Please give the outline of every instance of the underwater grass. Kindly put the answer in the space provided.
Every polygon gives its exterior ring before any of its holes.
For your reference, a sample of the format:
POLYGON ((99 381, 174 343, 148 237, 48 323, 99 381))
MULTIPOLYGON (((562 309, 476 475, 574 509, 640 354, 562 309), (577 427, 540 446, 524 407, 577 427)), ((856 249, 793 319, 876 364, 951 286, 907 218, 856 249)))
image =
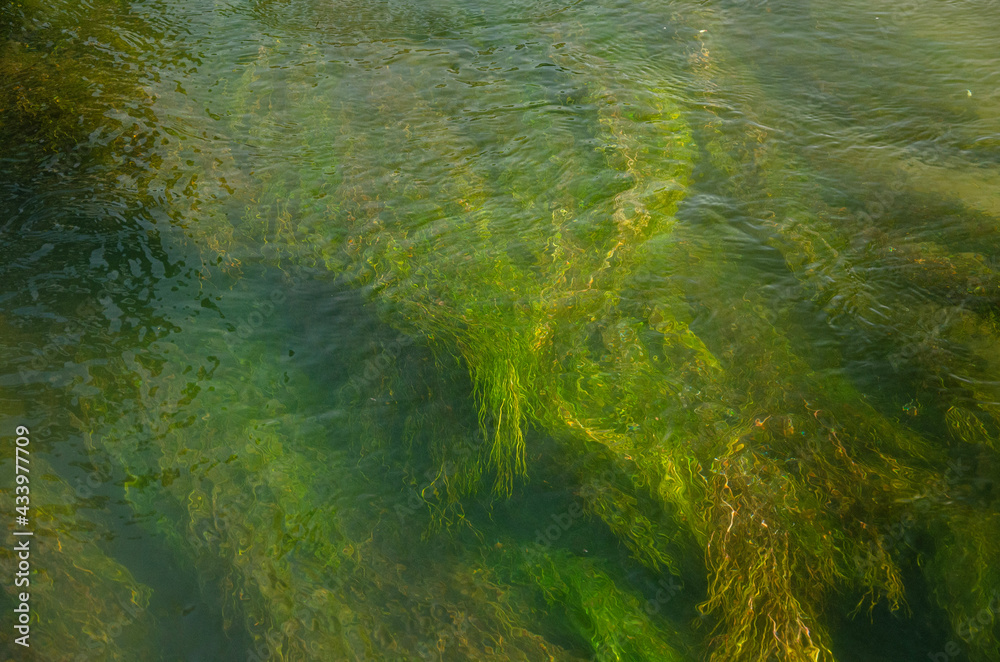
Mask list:
MULTIPOLYGON (((984 291, 975 289, 994 278, 984 256, 947 250, 932 242, 915 242, 904 234, 915 227, 899 227, 893 212, 874 217, 867 214, 852 215, 826 207, 800 175, 809 169, 801 160, 780 151, 774 141, 762 136, 742 152, 756 164, 750 172, 757 173, 735 194, 759 201, 754 185, 773 192, 769 195, 791 201, 786 208, 750 209, 762 218, 774 218, 765 227, 777 229, 771 244, 780 249, 790 270, 836 325, 850 325, 853 336, 892 337, 891 343, 898 347, 913 343, 902 359, 926 372, 925 379, 935 379, 934 398, 955 404, 930 411, 909 407, 910 418, 899 421, 908 425, 915 415, 944 418, 938 430, 951 428, 963 442, 991 446, 995 443, 980 403, 968 409, 970 401, 992 399, 979 394, 970 398, 967 389, 980 380, 970 379, 958 390, 946 375, 970 370, 969 349, 980 356, 977 368, 988 366, 995 330, 969 307, 956 301, 974 301, 984 291)), ((920 508, 921 518, 936 541, 930 558, 949 558, 954 563, 988 563, 994 553, 989 544, 977 546, 964 533, 946 534, 949 526, 976 518, 984 530, 990 528, 992 505, 982 500, 973 508, 953 502, 949 493, 941 494, 928 504, 926 488, 920 497, 899 496, 895 499, 920 508)), ((925 561, 921 564, 929 580, 938 585, 939 604, 950 613, 957 633, 973 604, 983 605, 993 580, 980 573, 978 581, 966 579, 962 591, 950 592, 943 587, 956 584, 954 579, 943 580, 939 565, 925 561)), ((940 469, 912 485, 943 485, 946 479, 965 485, 968 476, 949 476, 940 469)), ((884 542, 890 540, 884 529, 871 549, 870 568, 892 551, 884 542)), ((973 644, 973 655, 982 655, 994 645, 995 636, 988 633, 973 644)), ((730 157, 719 151, 712 159, 723 172, 739 168, 730 157)), ((933 452, 943 459, 948 445, 938 438, 933 452)), ((891 189, 896 201, 905 202, 906 190, 898 187, 891 189)), ((905 457, 895 450, 886 458, 898 463, 905 457)), ((901 595, 902 584, 896 579, 895 595, 901 595)), ((923 423, 919 430, 935 429, 934 424, 923 423)), ((766 103, 760 105, 762 114, 770 108, 766 103)), ((927 450, 916 453, 929 460, 927 450)), ((900 466, 886 478, 899 474, 900 466)))
MULTIPOLYGON (((363 294, 384 322, 416 344, 357 387, 329 397, 357 412, 357 420, 318 418, 310 407, 317 388, 304 377, 289 385, 263 330, 248 341, 201 322, 89 376, 131 405, 92 404, 81 418, 96 448, 111 455, 129 476, 125 495, 137 510, 162 512, 154 530, 228 589, 227 619, 275 659, 435 659, 578 659, 580 643, 600 659, 831 660, 835 655, 824 608, 834 596, 904 612, 913 552, 888 532, 923 501, 926 485, 942 483, 950 450, 926 427, 888 411, 844 373, 841 348, 810 352, 800 340, 812 330, 769 289, 758 265, 724 251, 731 228, 682 213, 701 189, 694 176, 707 168, 732 176, 724 191, 758 219, 791 276, 792 294, 814 303, 831 326, 847 320, 871 339, 902 332, 892 343, 914 349, 904 359, 929 381, 950 378, 939 416, 961 444, 982 451, 984 478, 995 446, 995 318, 989 313, 996 276, 986 253, 956 254, 946 243, 906 241, 893 227, 881 234, 827 204, 799 177, 812 170, 771 142, 762 129, 737 137, 719 116, 678 100, 676 84, 640 85, 626 76, 641 51, 590 53, 587 27, 567 20, 567 26, 541 32, 559 85, 570 80, 581 128, 563 132, 556 116, 535 112, 508 130, 544 133, 537 176, 514 156, 490 168, 475 160, 482 129, 455 125, 453 99, 424 90, 436 72, 381 66, 313 88, 318 65, 276 74, 274 63, 297 47, 305 59, 322 60, 322 47, 262 38, 258 52, 223 82, 224 119, 198 127, 227 134, 214 150, 178 136, 160 145, 149 188, 174 225, 164 236, 199 264, 200 290, 218 297, 262 276, 297 269, 363 294), (532 554, 524 541, 507 539, 483 568, 462 544, 488 531, 488 503, 518 493, 532 474, 532 438, 551 437, 574 462, 574 484, 586 510, 653 574, 692 568, 704 575, 701 643, 689 647, 667 618, 650 617, 604 565, 561 549, 532 554), (282 108, 301 109, 295 139, 309 166, 290 169, 266 160, 291 139, 282 108), (556 612, 576 646, 555 644, 531 620, 540 595, 541 611, 556 612), (441 554, 434 564, 414 564, 416 539, 441 554), (419 507, 398 508, 400 487, 416 490, 419 507), (464 390, 466 400, 452 409, 440 394, 464 390), (893 298, 912 285, 920 298, 893 298), (580 156, 575 141, 600 148, 580 156)), ((923 571, 958 633, 995 587, 992 501, 975 494, 959 504, 939 503, 919 528, 938 534, 923 571)), ((736 65, 704 36, 690 41, 689 66, 707 108, 736 65)), ((197 95, 162 96, 158 113, 201 116, 197 95)), ((502 103, 536 103, 550 93, 498 91, 502 103)), ((996 632, 988 631, 972 643, 983 660, 996 650, 996 632)), ((762 91, 740 110, 768 116, 762 91)))
MULTIPOLYGON (((348 241, 347 259, 362 255, 360 284, 370 284, 377 301, 388 305, 388 319, 405 319, 399 327, 427 338, 438 353, 455 352, 468 368, 484 434, 492 441, 490 464, 498 479, 493 489, 501 495, 512 490, 512 478, 525 472, 523 428, 531 419, 552 433, 602 444, 637 466, 635 483, 652 487, 707 549, 712 589, 704 609, 725 624, 717 653, 721 658, 745 650, 810 658, 829 654, 818 622, 817 595, 853 575, 855 556, 838 548, 852 544, 837 527, 852 508, 819 502, 807 480, 793 481, 767 455, 744 448, 739 431, 764 427, 748 420, 753 397, 731 395, 734 388, 746 388, 746 373, 727 379, 725 366, 683 318, 689 307, 678 289, 648 295, 657 305, 643 309, 620 296, 649 237, 667 237, 680 186, 690 168, 679 156, 690 141, 676 112, 659 112, 657 128, 678 175, 667 178, 644 158, 650 152, 643 141, 630 142, 629 126, 603 91, 599 126, 620 149, 609 157, 635 184, 607 201, 606 239, 592 248, 559 231, 559 213, 553 214, 552 257, 533 263, 519 262, 496 241, 489 198, 483 198, 472 174, 452 181, 470 188, 459 211, 469 222, 397 215, 389 204, 367 204, 378 196, 344 189, 345 210, 359 233, 348 241), (755 611, 726 610, 739 586, 760 596, 755 611), (431 261, 441 246, 470 245, 459 260, 431 261), (773 465, 774 484, 762 490, 756 476, 773 465), (747 510, 740 536, 730 536, 738 508, 747 510), (719 412, 735 411, 732 420, 705 426, 719 412), (759 547, 771 552, 759 562, 743 558, 759 547), (823 511, 830 520, 822 535, 812 535, 823 511), (756 613, 781 623, 764 629, 756 613), (649 349, 647 323, 659 347, 649 349), (674 186, 651 185, 654 181, 673 181, 674 186)), ((883 453, 870 452, 875 467, 859 465, 836 435, 840 428, 800 414, 802 431, 829 440, 813 460, 815 480, 835 483, 897 468, 883 453)), ((861 586, 898 604, 901 597, 898 568, 882 553, 883 561, 862 577, 861 586)), ((745 350, 753 365, 770 362, 801 369, 778 335, 777 346, 745 350)), ((357 142, 341 153, 348 174, 355 154, 363 161, 379 148, 357 142)), ((634 550, 656 537, 632 526, 634 550)), ((905 447, 920 445, 901 432, 878 422, 905 447)), ((796 404, 801 412, 823 386, 805 383, 809 395, 796 404)), ((860 432, 880 419, 872 410, 861 412, 860 432)), ((655 567, 667 559, 652 545, 644 556, 655 567)), ((792 417, 784 416, 780 435, 796 430, 792 417)), ((391 103, 389 84, 376 95, 382 104, 391 103)), ((764 338, 776 335, 766 322, 757 327, 764 338)), ((767 421, 766 401, 751 410, 767 421)), ((851 393, 846 384, 837 384, 835 393, 851 393)), ((790 403, 772 402, 777 412, 790 403)), ((683 250, 671 253, 684 262, 683 250)))
POLYGON ((157 512, 152 529, 199 569, 207 587, 220 584, 227 589, 226 622, 249 633, 257 654, 282 659, 416 659, 441 654, 444 659, 575 659, 556 644, 543 641, 497 583, 478 579, 467 550, 449 544, 448 537, 427 543, 438 550, 433 564, 411 544, 429 527, 432 513, 420 509, 398 518, 399 486, 380 478, 347 452, 361 431, 342 418, 332 429, 313 414, 315 394, 302 376, 289 382, 267 348, 253 341, 234 340, 230 346, 212 329, 190 329, 149 347, 139 360, 115 362, 108 371, 93 371, 94 382, 124 394, 137 406, 128 411, 111 404, 91 404, 80 421, 95 451, 108 453, 127 473, 125 496, 138 512, 157 512))
MULTIPOLYGON (((933 453, 921 439, 869 408, 846 404, 860 397, 844 380, 820 379, 793 385, 792 396, 754 403, 758 417, 749 417, 744 403, 742 425, 720 420, 707 432, 685 412, 670 423, 686 425, 705 450, 730 448, 725 465, 706 462, 685 476, 677 466, 691 466, 691 447, 683 448, 683 457, 664 459, 664 448, 653 446, 662 461, 644 467, 663 484, 677 483, 661 492, 678 510, 688 516, 701 540, 724 548, 713 570, 719 582, 706 605, 706 611, 725 610, 727 592, 734 588, 723 579, 754 574, 753 566, 728 569, 728 546, 737 545, 720 531, 731 531, 736 509, 727 499, 732 498, 752 516, 766 515, 741 537, 774 552, 760 564, 760 576, 740 584, 763 592, 760 611, 782 624, 768 629, 755 624, 755 618, 732 612, 729 635, 721 637, 720 659, 753 644, 761 654, 773 651, 806 659, 830 655, 817 622, 819 612, 798 596, 805 594, 818 605, 817 592, 846 583, 877 599, 881 596, 899 608, 903 594, 899 569, 881 544, 876 522, 891 522, 897 514, 861 494, 872 484, 882 491, 896 490, 899 500, 911 496, 929 473, 933 453), (792 437, 796 433, 824 440, 798 481, 788 477, 768 455, 781 453, 769 447, 767 454, 743 452, 739 428, 766 428, 769 411, 780 411, 791 404, 809 413, 776 418, 781 436, 792 437), (806 477, 835 485, 862 479, 859 498, 847 497, 838 504, 817 500, 806 477), (753 478, 763 466, 774 466, 774 486, 763 494, 753 478), (818 532, 828 543, 813 537, 817 517, 825 511, 832 520, 818 532), (771 522, 787 521, 787 530, 771 533, 771 522), (788 577, 811 575, 802 586, 793 586, 788 577), (740 491, 735 495, 727 471, 734 471, 740 491), (809 522, 792 537, 793 525, 809 522), (857 534, 857 541, 849 541, 843 530, 857 534), (902 460, 915 466, 900 472, 902 460), (787 510, 790 497, 798 506, 787 510), (906 478, 889 480, 897 472, 906 478), (713 505, 702 507, 701 498, 713 505)), ((430 280, 414 266, 392 272, 391 287, 376 289, 380 298, 421 313, 413 323, 437 343, 448 338, 469 367, 481 407, 491 405, 498 430, 486 429, 518 452, 521 437, 503 430, 513 411, 531 411, 533 420, 556 435, 567 428, 588 439, 605 445, 631 460, 643 453, 626 432, 667 427, 654 424, 634 400, 662 402, 683 392, 683 385, 674 392, 648 386, 657 370, 642 367, 649 353, 635 324, 614 306, 628 270, 630 251, 639 244, 649 220, 632 189, 615 197, 620 209, 611 215, 619 227, 618 242, 605 247, 603 263, 582 249, 573 261, 558 265, 556 286, 542 286, 550 318, 532 321, 531 313, 540 306, 530 297, 541 288, 531 282, 546 265, 536 263, 529 274, 508 256, 485 244, 468 258, 478 267, 474 273, 461 267, 446 277, 436 264, 430 280), (609 354, 604 365, 575 348, 592 346, 596 334, 609 354), (564 338, 574 351, 572 367, 551 361, 564 338), (609 375, 622 375, 629 388, 608 386, 609 375), (416 273, 416 293, 405 290, 411 282, 394 280, 416 273), (500 305, 470 308, 466 301, 494 301, 500 305), (487 338, 504 340, 499 349, 484 342, 487 338), (526 392, 532 395, 530 407, 522 407, 526 392), (604 291, 587 286, 609 282, 604 291), (573 376, 569 385, 561 384, 563 375, 573 376), (572 293, 560 302, 561 289, 572 293), (476 282, 481 291, 469 296, 476 282), (521 295, 509 303, 511 291, 521 295), (574 323, 587 329, 585 337, 574 323), (595 277, 587 279, 587 265, 595 277), (521 392, 523 382, 533 386, 521 392)), ((746 384, 746 372, 729 377, 701 338, 663 314, 672 308, 684 310, 684 304, 658 306, 655 319, 671 352, 681 355, 679 372, 722 401, 702 403, 704 413, 733 411, 742 397, 730 394, 733 388, 753 388, 748 399, 769 396, 746 384)), ((405 220, 384 212, 370 216, 371 238, 362 238, 369 248, 390 247, 387 254, 417 256, 427 250, 405 233, 405 220)), ((764 337, 776 336, 777 348, 762 341, 740 358, 753 357, 747 365, 774 364, 776 373, 796 374, 805 368, 767 322, 756 328, 764 337)), ((479 209, 465 227, 477 227, 480 241, 494 237, 479 209)), ((626 153, 624 161, 641 188, 642 174, 634 164, 640 160, 626 153)), ((618 144, 626 143, 627 134, 616 132, 613 114, 605 122, 618 144)), ((503 477, 510 474, 510 464, 494 455, 493 463, 503 477)), ((757 316, 749 306, 741 306, 752 321, 757 316)), ((374 280, 384 267, 376 257, 374 280)), ((750 552, 734 549, 733 556, 740 558, 750 552)), ((777 446, 774 432, 766 441, 777 446)), ((566 242, 561 232, 555 241, 566 242)))
MULTIPOLYGON (((47 462, 44 454, 35 450, 30 456, 30 529, 34 534, 28 540, 31 571, 27 578, 29 584, 16 588, 12 581, 4 600, 12 611, 20 592, 28 593, 31 616, 28 650, 41 659, 59 661, 85 658, 113 661, 131 660, 138 654, 152 655, 149 645, 153 622, 147 611, 152 590, 136 580, 122 563, 105 552, 97 542, 109 535, 106 525, 88 516, 82 499, 58 475, 47 462)), ((0 552, 0 565, 13 579, 19 556, 10 545, 0 552)), ((2 461, 3 469, 13 475, 13 460, 2 461)), ((9 634, 7 650, 14 651, 14 634, 9 634)))
POLYGON ((648 615, 645 603, 632 593, 619 587, 595 560, 577 557, 560 550, 549 550, 537 545, 524 548, 506 545, 502 547, 488 565, 492 572, 505 576, 506 582, 529 589, 543 600, 548 611, 560 614, 563 624, 589 645, 594 660, 604 661, 681 660, 691 658, 682 636, 648 615))
MULTIPOLYGON (((140 67, 136 66, 141 48, 152 50, 151 28, 140 19, 130 16, 123 3, 112 1, 95 2, 87 8, 88 20, 81 20, 81 9, 72 2, 41 3, 29 1, 4 6, 0 13, 0 70, 7 82, 0 90, 0 138, 5 146, 31 146, 23 151, 38 157, 49 156, 49 170, 53 167, 52 157, 56 152, 71 160, 69 152, 100 144, 91 136, 95 131, 108 134, 123 128, 112 112, 118 100, 129 99, 129 107, 137 116, 148 115, 148 97, 141 88, 140 67), (87 46, 90 39, 107 45, 101 52, 87 46), (133 42, 122 39, 119 31, 131 29, 133 42)), ((104 149, 128 145, 138 147, 132 136, 116 136, 116 144, 104 144, 104 149)))

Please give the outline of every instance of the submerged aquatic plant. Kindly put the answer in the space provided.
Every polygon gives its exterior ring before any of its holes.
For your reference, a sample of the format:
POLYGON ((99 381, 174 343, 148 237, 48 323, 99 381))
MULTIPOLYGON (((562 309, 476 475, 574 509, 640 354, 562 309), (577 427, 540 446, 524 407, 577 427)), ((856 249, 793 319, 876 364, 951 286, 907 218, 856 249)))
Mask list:
POLYGON ((545 549, 539 546, 528 546, 522 550, 519 546, 504 546, 498 554, 499 558, 489 558, 490 572, 504 576, 505 582, 537 594, 544 602, 546 611, 563 612, 565 620, 577 636, 588 644, 595 660, 604 661, 682 660, 690 657, 684 637, 648 614, 644 603, 632 593, 624 589, 594 560, 576 557, 563 551, 545 549))
MULTIPOLYGON (((518 80, 520 50, 507 50, 503 65, 475 68, 489 112, 508 105, 527 109, 501 130, 456 119, 466 107, 428 83, 452 69, 363 62, 355 75, 318 75, 346 70, 310 40, 262 36, 240 66, 211 82, 193 79, 185 91, 162 91, 155 110, 180 127, 155 148, 157 164, 144 174, 145 201, 168 211, 161 238, 196 266, 199 309, 263 282, 281 294, 266 304, 284 313, 293 274, 329 291, 360 293, 385 326, 414 340, 358 383, 286 370, 274 351, 283 326, 242 334, 230 317, 176 319, 172 334, 86 371, 88 383, 120 397, 81 405, 80 420, 93 452, 107 454, 127 477, 123 495, 136 511, 158 513, 149 526, 211 584, 226 587, 226 622, 275 659, 597 659, 832 660, 836 648, 827 606, 835 602, 905 611, 908 573, 918 557, 931 589, 960 630, 995 589, 996 524, 988 494, 941 500, 919 528, 939 534, 934 550, 916 550, 888 532, 925 502, 926 484, 942 484, 948 452, 933 429, 895 415, 844 371, 845 348, 818 350, 801 340, 816 329, 789 307, 753 258, 726 249, 736 230, 698 211, 704 193, 734 199, 781 257, 789 291, 832 328, 844 320, 874 347, 896 333, 919 380, 946 383, 935 417, 964 445, 981 451, 984 476, 995 448, 996 275, 989 255, 934 241, 905 241, 905 228, 871 228, 865 219, 843 217, 800 178, 815 171, 768 140, 761 121, 743 136, 712 111, 735 69, 750 96, 736 105, 751 120, 768 96, 753 87, 754 73, 698 34, 685 45, 690 90, 670 76, 678 62, 658 62, 639 40, 609 44, 577 21, 539 17, 538 27, 519 27, 552 67, 537 68, 570 91, 518 80), (542 488, 527 481, 555 456, 589 526, 617 541, 651 577, 670 571, 702 575, 697 637, 675 613, 651 615, 611 558, 587 558, 569 545, 535 549, 524 532, 491 520, 498 503, 542 488), (291 141, 304 153, 302 168, 273 161, 291 141), (274 64, 294 50, 308 63, 286 71, 274 64), (518 146, 528 134, 542 136, 528 156, 518 146), (219 88, 215 117, 199 103, 219 88), (210 148, 192 135, 222 133, 210 148), (649 65, 648 84, 627 75, 649 65), (911 286, 919 296, 894 298, 911 286)), ((213 29, 267 15, 270 26, 308 35, 314 14, 274 17, 258 2, 249 13, 214 19, 213 29)), ((996 651, 995 626, 972 642, 983 660, 996 651)), ((113 563, 96 559, 103 575, 134 585, 113 563)), ((468 40, 492 58, 489 31, 468 40)), ((714 21, 710 8, 700 7, 698 21, 714 21)))
MULTIPOLYGON (((153 623, 147 610, 151 593, 150 588, 137 581, 121 561, 106 552, 98 543, 109 535, 106 523, 88 516, 88 508, 81 507, 81 498, 56 473, 46 459, 46 454, 35 451, 28 457, 30 497, 29 526, 21 528, 33 534, 16 538, 18 545, 5 546, 0 555, 0 565, 10 577, 17 577, 18 561, 29 560, 30 570, 19 577, 26 583, 11 584, 4 597, 5 609, 11 612, 24 601, 18 596, 27 595, 29 631, 5 636, 7 651, 17 650, 13 639, 25 635, 25 649, 47 660, 72 660, 80 656, 111 661, 131 660, 138 654, 151 654, 149 636, 153 623), (21 544, 26 544, 26 552, 16 551, 21 544), (75 598, 67 602, 67 594, 75 598)), ((13 475, 13 459, 2 462, 3 469, 13 475)))
MULTIPOLYGON (((897 483, 901 469, 915 465, 901 450, 929 461, 931 449, 941 460, 954 452, 939 433, 949 429, 957 442, 980 446, 980 471, 989 474, 996 433, 989 390, 998 332, 986 301, 996 297, 996 276, 991 255, 970 251, 984 231, 978 212, 966 208, 967 221, 957 221, 941 239, 928 240, 929 229, 920 222, 935 222, 910 202, 921 194, 907 188, 908 177, 891 163, 877 174, 882 196, 899 209, 884 206, 854 213, 831 207, 802 173, 814 169, 763 133, 747 136, 741 153, 754 164, 749 169, 720 149, 713 153, 713 162, 723 173, 750 172, 751 176, 736 180, 734 195, 748 200, 761 201, 760 188, 768 192, 768 204, 749 203, 747 215, 764 219, 765 240, 780 250, 789 269, 807 297, 811 297, 836 332, 849 338, 851 353, 862 347, 870 356, 893 348, 893 369, 905 376, 910 401, 901 408, 908 414, 900 422, 923 434, 934 429, 936 445, 922 441, 925 450, 917 450, 916 437, 886 454, 884 431, 872 437, 895 471, 883 473, 885 482, 897 483), (921 396, 936 403, 929 411, 916 405, 921 396), (782 207, 769 203, 771 199, 784 201, 782 207)), ((994 500, 986 495, 955 500, 955 491, 975 478, 938 469, 911 483, 920 496, 897 495, 894 500, 918 511, 875 519, 881 529, 866 566, 872 569, 903 550, 893 550, 885 541, 903 541, 887 534, 886 526, 909 517, 923 522, 936 543, 917 557, 942 607, 951 614, 955 633, 962 633, 972 610, 984 609, 997 581, 980 570, 956 573, 942 570, 953 563, 970 569, 988 566, 997 551, 966 528, 974 520, 979 531, 989 531, 995 518, 994 500)), ((972 644, 971 657, 989 659, 996 646, 995 627, 982 628, 972 644)), ((768 126, 778 115, 760 91, 754 125, 768 126)), ((901 578, 891 594, 902 596, 901 578)), ((743 82, 753 79, 753 72, 741 72, 743 82)), ((720 134, 721 120, 707 128, 720 134)), ((872 517, 865 517, 866 529, 872 525, 872 517)), ((950 215, 942 205, 932 207, 950 215)))

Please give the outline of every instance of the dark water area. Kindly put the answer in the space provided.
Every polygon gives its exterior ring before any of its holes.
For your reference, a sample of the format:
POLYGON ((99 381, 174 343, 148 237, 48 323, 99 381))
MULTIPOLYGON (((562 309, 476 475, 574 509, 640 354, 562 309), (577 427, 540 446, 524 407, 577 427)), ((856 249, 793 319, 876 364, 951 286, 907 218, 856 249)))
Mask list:
POLYGON ((470 660, 987 662, 1000 658, 1000 3, 993 0, 825 3, 742 0, 708 2, 418 2, 27 0, 0 5, 0 480, 6 531, 0 551, 0 661, 470 660))

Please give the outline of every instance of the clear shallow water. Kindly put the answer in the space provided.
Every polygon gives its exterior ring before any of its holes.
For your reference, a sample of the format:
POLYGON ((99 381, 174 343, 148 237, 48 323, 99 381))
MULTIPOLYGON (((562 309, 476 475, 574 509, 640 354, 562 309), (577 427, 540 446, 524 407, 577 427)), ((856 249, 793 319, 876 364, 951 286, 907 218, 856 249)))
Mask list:
MULTIPOLYGON (((40 660, 549 660, 992 660, 1000 656, 997 479, 1000 353, 997 3, 501 3, 188 2, 23 3, 2 8, 0 151, 4 438, 20 424, 32 429, 33 655, 40 660)), ((6 502, 14 504, 13 450, 1 457, 6 502)), ((7 619, 0 635, 5 656, 25 660, 7 619)), ((14 577, 12 542, 2 556, 5 576, 14 577)))

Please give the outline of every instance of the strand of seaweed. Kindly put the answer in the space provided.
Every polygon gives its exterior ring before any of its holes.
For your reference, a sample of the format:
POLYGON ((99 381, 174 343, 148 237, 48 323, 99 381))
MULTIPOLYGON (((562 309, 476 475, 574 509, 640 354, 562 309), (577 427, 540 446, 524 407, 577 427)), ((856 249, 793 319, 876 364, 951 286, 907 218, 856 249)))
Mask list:
MULTIPOLYGON (((982 256, 953 253, 933 244, 915 245, 893 226, 892 215, 873 218, 867 214, 849 217, 827 209, 809 189, 796 182, 803 170, 808 170, 804 163, 785 154, 765 135, 759 135, 742 153, 756 179, 747 183, 748 192, 754 185, 771 191, 772 198, 791 200, 791 204, 774 215, 775 245, 781 249, 792 272, 834 314, 851 319, 855 329, 877 334, 891 328, 895 343, 919 342, 928 318, 940 320, 933 330, 937 337, 912 354, 930 373, 956 374, 969 368, 955 349, 959 342, 969 348, 972 335, 965 330, 975 328, 975 350, 995 342, 990 323, 971 311, 940 303, 965 296, 962 292, 985 292, 978 287, 994 278, 982 256), (922 294, 918 302, 897 297, 899 277, 908 279, 910 288, 922 294), (890 279, 880 279, 875 262, 892 274, 890 279), (878 236, 875 246, 867 238, 878 236)), ((949 487, 930 513, 922 509, 923 520, 931 513, 935 523, 928 526, 938 543, 920 566, 935 585, 941 606, 950 612, 956 632, 986 602, 997 579, 987 570, 996 553, 976 535, 964 535, 968 521, 979 521, 981 531, 992 527, 992 500, 985 500, 976 508, 952 500, 953 488, 949 487), (979 569, 959 576, 941 569, 955 558, 976 559, 963 567, 979 569)), ((939 408, 939 414, 962 443, 993 444, 981 403, 970 412, 963 403, 976 399, 990 401, 981 394, 971 397, 961 395, 939 408)), ((996 652, 996 631, 976 639, 974 653, 987 659, 996 652)), ((714 157, 720 168, 734 175, 749 170, 720 152, 714 157)), ((944 484, 942 470, 927 478, 932 484, 944 484)), ((756 120, 757 127, 770 125, 768 116, 756 120)), ((882 519, 882 540, 888 539, 884 532, 891 519, 882 519)), ((894 188, 897 199, 904 199, 905 189, 894 188)), ((913 505, 916 499, 898 496, 913 505)), ((944 450, 936 439, 937 454, 944 450)), ((756 191, 747 198, 761 199, 756 191)), ((937 397, 948 393, 935 389, 937 397)), ((980 472, 990 469, 981 465, 980 472)))

